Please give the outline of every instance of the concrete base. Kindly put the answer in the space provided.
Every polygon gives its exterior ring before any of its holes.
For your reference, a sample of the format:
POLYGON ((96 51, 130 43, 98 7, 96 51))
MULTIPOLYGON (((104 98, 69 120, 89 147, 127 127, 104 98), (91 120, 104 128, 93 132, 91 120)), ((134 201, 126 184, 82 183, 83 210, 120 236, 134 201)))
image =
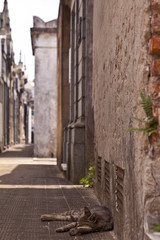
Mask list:
POLYGON ((84 125, 76 124, 72 126, 71 131, 71 143, 70 168, 70 174, 71 174, 70 178, 73 183, 77 183, 78 184, 81 178, 84 177, 85 173, 85 148, 84 143, 85 145, 84 138, 85 130, 84 125))
POLYGON ((80 179, 85 176, 85 136, 84 138, 85 132, 85 128, 83 123, 75 123, 77 124, 72 124, 68 126, 69 127, 65 130, 66 132, 66 139, 68 139, 64 142, 65 148, 64 146, 65 152, 65 159, 67 166, 67 170, 66 177, 74 183, 77 184, 79 184, 80 179))

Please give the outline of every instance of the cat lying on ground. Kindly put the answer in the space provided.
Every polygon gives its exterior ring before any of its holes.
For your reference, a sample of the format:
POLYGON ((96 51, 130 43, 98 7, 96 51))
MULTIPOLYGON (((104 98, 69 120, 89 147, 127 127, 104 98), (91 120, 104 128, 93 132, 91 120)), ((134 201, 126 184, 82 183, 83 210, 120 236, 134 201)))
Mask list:
POLYGON ((71 236, 87 233, 99 231, 109 231, 113 229, 113 220, 112 215, 109 209, 103 206, 96 206, 90 209, 88 207, 84 207, 84 209, 80 209, 79 211, 72 210, 68 212, 65 212, 61 214, 46 214, 41 216, 41 220, 44 221, 71 221, 73 222, 57 229, 56 228, 56 232, 64 232, 69 231, 71 236))

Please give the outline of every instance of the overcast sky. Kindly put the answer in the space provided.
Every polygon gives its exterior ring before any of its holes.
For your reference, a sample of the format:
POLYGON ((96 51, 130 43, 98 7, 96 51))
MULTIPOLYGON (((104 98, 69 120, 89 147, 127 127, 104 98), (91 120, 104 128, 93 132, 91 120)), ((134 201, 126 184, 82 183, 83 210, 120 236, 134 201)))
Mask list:
MULTIPOLYGON (((31 81, 34 79, 34 58, 32 54, 31 40, 30 33, 30 28, 33 27, 33 16, 37 16, 39 17, 46 22, 57 18, 58 14, 59 0, 8 0, 8 4, 10 20, 10 23, 12 31, 13 47, 15 55, 15 62, 18 63, 20 54, 20 50, 22 53, 22 60, 26 66, 28 71, 28 80, 31 81)), ((4 11, 3 10, 3 7, 4 1, 0 0, 0 12, 4 11)))

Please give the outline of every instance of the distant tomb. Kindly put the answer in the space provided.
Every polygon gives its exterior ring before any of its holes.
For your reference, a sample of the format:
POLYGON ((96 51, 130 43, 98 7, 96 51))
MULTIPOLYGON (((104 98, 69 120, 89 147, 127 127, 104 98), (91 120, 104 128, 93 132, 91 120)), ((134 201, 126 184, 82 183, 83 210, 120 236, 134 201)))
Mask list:
POLYGON ((56 127, 57 123, 56 111, 56 92, 57 88, 56 86, 57 64, 57 20, 53 20, 46 23, 41 19, 37 17, 33 17, 33 28, 31 28, 31 35, 33 54, 35 57, 35 97, 34 128, 34 157, 51 157, 55 156, 56 152, 56 127))

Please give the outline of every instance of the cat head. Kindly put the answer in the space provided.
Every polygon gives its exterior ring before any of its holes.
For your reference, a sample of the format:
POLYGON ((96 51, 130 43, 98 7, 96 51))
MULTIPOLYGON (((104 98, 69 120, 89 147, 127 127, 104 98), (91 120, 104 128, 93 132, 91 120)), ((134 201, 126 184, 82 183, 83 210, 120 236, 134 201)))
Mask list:
POLYGON ((78 222, 78 226, 80 227, 84 226, 88 226, 94 229, 100 228, 99 227, 101 221, 99 220, 101 219, 99 215, 96 212, 92 213, 90 211, 88 207, 84 207, 84 212, 82 216, 80 218, 78 222))
POLYGON ((82 227, 89 227, 93 230, 92 231, 104 230, 105 231, 112 230, 113 228, 113 221, 111 213, 109 209, 105 208, 105 210, 102 206, 102 211, 92 210, 92 212, 90 211, 88 207, 84 207, 84 211, 83 214, 80 218, 77 226, 82 227))

